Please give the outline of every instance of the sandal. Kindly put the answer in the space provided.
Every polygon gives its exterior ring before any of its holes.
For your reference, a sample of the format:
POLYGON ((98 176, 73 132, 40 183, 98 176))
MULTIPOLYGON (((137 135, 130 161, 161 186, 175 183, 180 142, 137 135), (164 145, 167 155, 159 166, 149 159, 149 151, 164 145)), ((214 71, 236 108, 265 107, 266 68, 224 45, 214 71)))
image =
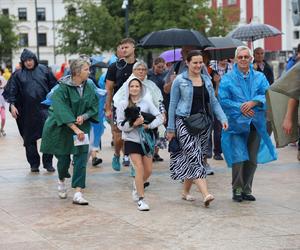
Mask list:
POLYGON ((192 195, 188 194, 184 194, 183 192, 182 197, 182 199, 188 201, 195 201, 195 199, 192 195))
POLYGON ((208 194, 204 199, 203 201, 206 208, 207 207, 210 205, 210 201, 211 203, 214 199, 214 196, 210 194, 208 194))

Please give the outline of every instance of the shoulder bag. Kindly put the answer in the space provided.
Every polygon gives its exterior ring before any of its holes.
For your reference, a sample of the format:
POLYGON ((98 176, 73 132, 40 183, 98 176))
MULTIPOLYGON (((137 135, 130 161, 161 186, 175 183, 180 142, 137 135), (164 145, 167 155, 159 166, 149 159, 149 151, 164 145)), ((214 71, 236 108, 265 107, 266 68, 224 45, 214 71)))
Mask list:
MULTIPOLYGON (((196 135, 200 133, 205 130, 209 129, 212 123, 212 120, 207 112, 205 108, 204 95, 204 91, 205 85, 203 85, 202 92, 202 103, 203 105, 202 110, 201 110, 197 113, 189 116, 189 117, 184 118, 184 123, 186 127, 188 132, 192 135, 196 135)), ((205 84, 204 81, 203 84, 205 84)))

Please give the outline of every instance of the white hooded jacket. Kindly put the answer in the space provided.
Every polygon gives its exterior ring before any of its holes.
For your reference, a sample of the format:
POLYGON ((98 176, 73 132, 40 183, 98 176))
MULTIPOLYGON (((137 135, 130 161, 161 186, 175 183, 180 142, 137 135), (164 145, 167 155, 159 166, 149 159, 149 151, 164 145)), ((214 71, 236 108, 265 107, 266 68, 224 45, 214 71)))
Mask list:
MULTIPOLYGON (((124 84, 125 86, 124 87, 125 91, 123 100, 119 103, 115 103, 115 105, 117 109, 117 124, 118 128, 122 131, 122 139, 126 141, 130 141, 138 143, 140 143, 140 138, 137 127, 130 126, 128 120, 122 127, 121 123, 125 120, 125 116, 124 111, 127 107, 128 105, 129 91, 129 84, 131 80, 136 79, 140 81, 137 77, 132 77, 130 81, 126 81, 124 84)), ((141 112, 144 112, 149 113, 157 117, 148 125, 149 129, 153 129, 159 126, 163 123, 163 116, 151 101, 148 100, 148 98, 145 98, 147 92, 145 87, 142 83, 141 95, 139 101, 135 104, 140 108, 141 112)))

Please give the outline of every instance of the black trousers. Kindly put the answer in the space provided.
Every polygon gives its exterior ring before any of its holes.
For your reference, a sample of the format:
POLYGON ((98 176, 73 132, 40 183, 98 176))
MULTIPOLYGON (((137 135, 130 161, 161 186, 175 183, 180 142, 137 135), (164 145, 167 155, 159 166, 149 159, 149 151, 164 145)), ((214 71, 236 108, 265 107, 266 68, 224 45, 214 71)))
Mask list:
MULTIPOLYGON (((37 142, 36 141, 25 145, 26 156, 27 160, 31 167, 32 168, 39 168, 40 164, 40 156, 38 152, 37 146, 37 142)), ((42 158, 43 167, 47 169, 47 168, 52 167, 52 163, 53 155, 48 154, 44 154, 43 153, 42 158)))
POLYGON ((218 121, 216 117, 214 117, 213 128, 213 135, 210 135, 208 147, 208 153, 206 157, 208 158, 212 158, 212 153, 213 151, 214 155, 218 155, 222 154, 221 141, 222 125, 220 121, 218 121))

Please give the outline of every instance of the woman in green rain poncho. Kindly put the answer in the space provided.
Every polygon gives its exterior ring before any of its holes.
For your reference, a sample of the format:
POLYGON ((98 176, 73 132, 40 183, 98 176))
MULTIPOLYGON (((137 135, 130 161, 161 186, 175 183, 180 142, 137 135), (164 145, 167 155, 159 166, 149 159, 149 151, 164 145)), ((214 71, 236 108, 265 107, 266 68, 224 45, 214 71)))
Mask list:
POLYGON ((58 185, 58 193, 60 198, 67 198, 67 192, 65 184, 65 178, 71 178, 68 170, 70 165, 70 155, 73 154, 74 167, 72 181, 72 188, 75 188, 75 193, 73 199, 73 204, 84 205, 89 205, 82 195, 82 191, 85 187, 86 173, 86 167, 88 156, 88 134, 90 130, 90 121, 94 122, 98 122, 98 98, 95 92, 95 88, 92 82, 88 80, 90 63, 84 59, 80 58, 73 61, 70 66, 71 75, 62 78, 59 82, 59 86, 54 92, 52 96, 52 104, 49 109, 49 116, 44 126, 41 147, 41 152, 55 155, 58 160, 57 166, 59 178, 58 185))

